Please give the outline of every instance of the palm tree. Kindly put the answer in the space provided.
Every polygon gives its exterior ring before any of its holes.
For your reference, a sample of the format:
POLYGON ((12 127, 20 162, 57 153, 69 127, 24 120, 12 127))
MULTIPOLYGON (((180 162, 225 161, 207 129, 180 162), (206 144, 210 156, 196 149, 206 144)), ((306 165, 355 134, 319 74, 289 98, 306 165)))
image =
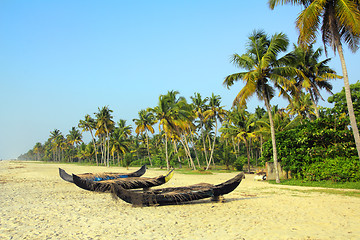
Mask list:
POLYGON ((168 95, 160 95, 158 105, 152 109, 148 109, 148 111, 152 112, 159 123, 159 132, 163 131, 164 132, 165 140, 165 152, 167 168, 169 171, 170 167, 168 152, 168 138, 170 135, 173 128, 175 127, 173 121, 173 112, 174 108, 173 103, 170 98, 168 92, 168 95))
POLYGON ((349 47, 351 51, 355 53, 359 49, 360 29, 360 0, 348 0, 344 1, 340 0, 269 0, 269 5, 271 9, 280 4, 285 4, 289 3, 295 5, 302 5, 304 8, 298 16, 296 20, 296 27, 299 31, 299 36, 298 41, 300 45, 307 46, 316 39, 318 30, 322 33, 322 40, 325 46, 325 53, 326 51, 326 46, 330 46, 334 52, 338 52, 340 58, 342 69, 344 82, 344 86, 349 117, 354 136, 359 159, 360 159, 360 139, 359 132, 354 112, 347 69, 343 52, 342 43, 345 42, 349 47))
POLYGON ((129 149, 129 139, 125 130, 121 128, 115 128, 115 129, 110 139, 111 145, 111 154, 113 157, 115 152, 117 153, 118 161, 119 166, 120 164, 120 154, 126 155, 125 154, 126 152, 130 152, 129 149))
POLYGON ((218 119, 221 123, 225 116, 226 112, 223 108, 223 106, 220 106, 221 101, 221 97, 218 95, 214 95, 214 93, 212 93, 212 95, 209 100, 209 109, 204 112, 205 121, 210 119, 214 121, 215 123, 215 131, 213 143, 211 149, 209 161, 208 160, 206 171, 209 167, 212 160, 214 164, 213 156, 217 134, 218 126, 218 119))
POLYGON ((34 147, 33 151, 36 155, 36 160, 39 161, 41 157, 40 156, 43 152, 44 148, 42 144, 39 142, 37 142, 34 147))
POLYGON ((81 131, 89 131, 91 135, 94 148, 96 163, 98 167, 97 149, 96 144, 96 142, 94 136, 92 132, 92 130, 96 129, 96 122, 89 114, 85 115, 85 119, 79 121, 78 127, 84 129, 81 131))
MULTIPOLYGON (((177 98, 178 91, 170 91, 165 95, 160 95, 159 100, 158 106, 154 108, 148 110, 154 113, 155 117, 159 122, 159 131, 164 131, 165 139, 165 146, 167 169, 170 170, 170 165, 168 153, 168 139, 172 137, 172 135, 176 134, 181 137, 181 131, 188 128, 189 124, 190 112, 189 110, 190 108, 186 101, 184 97, 177 98)), ((195 170, 195 166, 192 160, 189 152, 187 152, 192 166, 195 170)), ((185 149, 186 149, 185 142, 181 141, 185 149)))
POLYGON ((228 137, 236 139, 238 141, 243 141, 245 145, 247 155, 248 165, 248 173, 250 173, 250 150, 249 143, 250 139, 255 136, 254 132, 255 120, 255 115, 251 115, 243 108, 234 107, 232 110, 228 112, 228 123, 218 130, 222 132, 228 137))
POLYGON ((52 144, 53 148, 53 155, 54 161, 59 160, 60 160, 59 155, 60 157, 58 149, 60 146, 60 142, 59 140, 62 135, 60 131, 61 130, 55 129, 54 131, 50 132, 50 137, 49 139, 52 144))
POLYGON ((97 119, 96 122, 97 122, 96 126, 97 130, 95 134, 95 136, 106 136, 102 138, 103 142, 102 152, 103 154, 103 159, 105 159, 106 163, 106 164, 109 168, 110 146, 110 133, 114 127, 114 121, 112 120, 113 116, 111 114, 113 111, 108 108, 108 106, 104 106, 102 109, 98 108, 99 112, 95 114, 97 119))
POLYGON ((72 127, 72 129, 68 132, 70 133, 66 136, 67 138, 67 140, 70 145, 75 147, 76 148, 83 142, 82 140, 82 136, 79 130, 74 127, 72 127))
POLYGON ((288 109, 290 115, 293 116, 297 115, 299 118, 301 123, 303 119, 308 118, 310 121, 316 114, 315 108, 315 103, 311 100, 310 94, 306 94, 302 91, 298 97, 296 97, 292 98, 289 105, 288 104, 287 111, 288 109))
MULTIPOLYGON (((195 132, 196 131, 200 131, 201 137, 203 144, 204 154, 206 162, 208 162, 206 146, 205 145, 205 122, 206 124, 204 113, 209 108, 207 104, 209 98, 207 97, 203 99, 202 98, 200 93, 194 93, 194 96, 190 96, 191 101, 192 99, 193 111, 196 117, 195 122, 196 123, 197 123, 195 132)), ((198 156, 197 158, 199 167, 200 167, 200 162, 199 164, 198 156)), ((195 152, 196 154, 196 150, 195 148, 195 152)))
POLYGON ((285 57, 277 59, 279 53, 286 51, 289 41, 286 35, 282 33, 275 34, 269 39, 267 35, 262 31, 254 31, 252 35, 250 35, 248 45, 247 52, 242 55, 234 54, 232 60, 235 65, 249 71, 232 74, 226 77, 223 84, 228 87, 232 86, 234 82, 241 79, 246 83, 243 89, 239 92, 234 101, 234 105, 238 104, 241 106, 245 105, 248 98, 256 94, 259 99, 264 101, 269 117, 271 128, 271 135, 273 151, 273 156, 276 174, 276 182, 280 183, 278 168, 277 151, 276 147, 275 132, 271 109, 270 101, 274 95, 274 89, 269 82, 273 82, 275 87, 279 88, 283 94, 291 85, 288 79, 289 76, 294 76, 297 71, 293 68, 284 66, 289 60, 285 57))
POLYGON ((137 135, 144 133, 145 133, 146 137, 146 142, 149 160, 151 167, 152 165, 152 164, 149 146, 148 134, 147 131, 151 132, 153 135, 154 133, 153 125, 156 123, 155 117, 152 112, 144 110, 140 110, 138 113, 139 115, 139 119, 133 119, 133 120, 137 127, 136 127, 135 131, 137 135))
POLYGON ((319 113, 317 105, 319 98, 323 99, 320 93, 320 89, 324 89, 328 92, 332 94, 332 84, 328 81, 332 79, 343 78, 335 74, 337 73, 326 64, 332 59, 328 58, 319 62, 319 58, 322 53, 321 47, 314 51, 312 44, 306 48, 299 46, 294 45, 294 49, 291 53, 294 57, 293 61, 291 64, 299 70, 301 71, 301 75, 297 76, 295 85, 298 91, 295 93, 299 93, 303 89, 310 94, 310 97, 314 107, 316 117, 319 118, 319 113))

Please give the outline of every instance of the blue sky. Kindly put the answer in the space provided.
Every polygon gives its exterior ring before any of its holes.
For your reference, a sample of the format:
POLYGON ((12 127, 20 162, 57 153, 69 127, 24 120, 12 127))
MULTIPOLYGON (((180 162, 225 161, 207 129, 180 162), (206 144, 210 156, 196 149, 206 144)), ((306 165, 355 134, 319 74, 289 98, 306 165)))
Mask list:
MULTIPOLYGON (((277 32, 286 32, 292 44, 298 40, 294 22, 300 8, 291 6, 281 6, 272 11, 267 7, 267 1, 254 0, 250 1, 229 0, 217 1, 160 1, 124 1, 120 0, 90 1, 1 0, 0 5, 0 149, 0 159, 16 158, 30 149, 38 142, 44 143, 54 129, 59 129, 64 135, 86 115, 96 113, 99 107, 106 106, 113 110, 114 120, 125 119, 128 124, 132 124, 132 119, 137 117, 140 110, 157 105, 159 95, 175 90, 188 99, 197 91, 205 98, 213 93, 222 96, 222 105, 229 109, 236 94, 243 87, 242 83, 235 84, 230 90, 221 85, 225 76, 241 70, 234 67, 229 61, 231 55, 235 53, 244 54, 247 38, 254 29, 261 29, 271 35, 277 32)), ((351 83, 355 83, 360 77, 358 65, 360 59, 358 54, 353 54, 345 47, 345 54, 351 83)), ((329 65, 341 74, 340 60, 330 52, 329 57, 334 57, 329 65)), ((252 98, 247 106, 250 111, 262 103, 252 98)), ((341 91, 343 80, 333 82, 335 92, 341 91)), ((286 106, 286 100, 274 98, 273 103, 286 106)), ((330 106, 325 101, 319 105, 330 106)))

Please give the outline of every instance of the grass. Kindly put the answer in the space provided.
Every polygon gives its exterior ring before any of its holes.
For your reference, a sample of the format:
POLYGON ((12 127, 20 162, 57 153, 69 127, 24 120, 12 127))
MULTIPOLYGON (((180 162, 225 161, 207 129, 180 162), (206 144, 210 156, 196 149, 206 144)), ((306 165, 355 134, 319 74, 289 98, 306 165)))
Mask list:
MULTIPOLYGON (((341 189, 355 189, 360 190, 360 182, 342 182, 322 181, 307 181, 295 179, 290 179, 288 180, 281 180, 281 185, 303 186, 310 187, 320 187, 324 188, 341 189)), ((275 180, 269 180, 268 182, 272 184, 276 184, 275 180)))

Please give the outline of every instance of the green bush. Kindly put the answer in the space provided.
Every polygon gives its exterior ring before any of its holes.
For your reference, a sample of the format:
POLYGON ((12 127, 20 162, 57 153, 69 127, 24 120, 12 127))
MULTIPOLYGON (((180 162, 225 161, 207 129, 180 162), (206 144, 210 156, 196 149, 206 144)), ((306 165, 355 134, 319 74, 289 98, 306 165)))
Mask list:
POLYGON ((239 156, 233 164, 233 166, 236 170, 240 171, 243 171, 243 166, 244 168, 245 163, 247 163, 247 157, 245 156, 240 156, 240 158, 239 156))
POLYGON ((353 182, 360 181, 360 168, 359 159, 355 156, 349 159, 344 157, 339 157, 332 159, 323 159, 321 162, 320 160, 304 168, 304 179, 306 180, 315 181, 330 180, 334 182, 353 182))

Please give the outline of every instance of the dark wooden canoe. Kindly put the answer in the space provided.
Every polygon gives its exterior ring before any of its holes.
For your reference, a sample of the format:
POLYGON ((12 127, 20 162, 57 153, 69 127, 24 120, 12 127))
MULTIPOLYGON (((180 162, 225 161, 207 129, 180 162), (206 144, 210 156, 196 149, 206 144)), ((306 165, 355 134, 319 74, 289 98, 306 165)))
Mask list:
POLYGON ((218 200, 220 196, 227 194, 233 191, 240 183, 244 177, 244 173, 241 173, 233 178, 223 183, 216 185, 204 183, 183 187, 178 187, 158 189, 152 189, 148 191, 144 191, 140 192, 128 190, 125 189, 119 185, 114 185, 112 190, 113 194, 126 202, 137 206, 168 205, 179 204, 185 202, 207 198, 211 197, 218 200))
POLYGON ((173 174, 173 169, 164 176, 162 175, 154 178, 138 177, 119 178, 111 180, 98 181, 88 180, 83 178, 77 177, 79 176, 73 174, 73 179, 75 184, 79 187, 83 189, 91 191, 104 192, 111 192, 112 186, 120 186, 125 189, 133 189, 144 188, 146 189, 152 187, 161 185, 167 182, 172 178, 173 174))
MULTIPOLYGON (((140 169, 134 172, 130 173, 113 173, 109 172, 99 173, 90 173, 78 174, 77 176, 83 179, 96 181, 100 181, 112 179, 122 178, 135 177, 139 177, 143 175, 146 171, 146 165, 143 165, 140 169)), ((73 176, 69 174, 64 170, 60 168, 59 169, 59 174, 62 179, 69 182, 74 182, 73 180, 73 176)))

